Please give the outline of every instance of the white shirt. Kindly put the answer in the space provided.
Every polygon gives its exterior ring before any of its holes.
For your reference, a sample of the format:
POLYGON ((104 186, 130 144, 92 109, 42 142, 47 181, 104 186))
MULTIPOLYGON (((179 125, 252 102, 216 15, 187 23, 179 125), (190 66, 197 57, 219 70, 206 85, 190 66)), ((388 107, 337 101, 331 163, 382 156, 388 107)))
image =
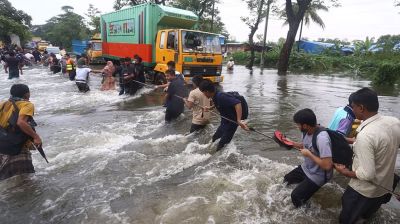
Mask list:
POLYGON ((75 76, 76 82, 85 83, 88 78, 89 74, 90 71, 91 73, 91 69, 89 68, 77 68, 76 71, 76 78, 75 76))
POLYGON ((400 122, 396 117, 382 116, 378 114, 365 120, 357 129, 357 133, 356 140, 353 147, 354 155, 352 169, 356 174, 357 178, 352 178, 349 183, 349 186, 364 196, 370 198, 375 198, 390 193, 380 187, 374 185, 373 183, 377 184, 387 189, 392 189, 394 176, 395 164, 398 150, 400 143, 400 122))

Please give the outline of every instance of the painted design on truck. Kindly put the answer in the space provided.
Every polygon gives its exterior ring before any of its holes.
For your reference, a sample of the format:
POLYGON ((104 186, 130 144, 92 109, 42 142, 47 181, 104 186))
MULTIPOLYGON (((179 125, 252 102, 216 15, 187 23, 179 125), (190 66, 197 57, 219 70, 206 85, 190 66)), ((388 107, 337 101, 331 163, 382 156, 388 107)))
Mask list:
POLYGON ((123 20, 110 22, 109 25, 109 35, 112 36, 134 36, 135 34, 135 32, 134 19, 130 19, 126 20, 123 20))

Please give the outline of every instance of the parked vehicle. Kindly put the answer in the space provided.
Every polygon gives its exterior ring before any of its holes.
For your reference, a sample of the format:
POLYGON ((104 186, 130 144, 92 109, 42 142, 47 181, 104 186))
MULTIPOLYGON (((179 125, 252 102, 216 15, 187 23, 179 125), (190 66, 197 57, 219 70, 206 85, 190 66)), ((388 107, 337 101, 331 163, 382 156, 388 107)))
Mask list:
POLYGON ((103 57, 107 60, 128 57, 132 58, 137 53, 142 59, 153 82, 159 82, 153 78, 163 74, 167 69, 167 62, 174 61, 176 65, 176 70, 184 75, 185 80, 190 83, 191 78, 195 75, 200 74, 214 82, 218 83, 223 81, 223 76, 221 75, 222 65, 222 56, 220 40, 218 34, 204 32, 196 30, 198 22, 198 17, 192 12, 185 10, 149 3, 135 6, 114 12, 102 15, 100 19, 103 57))
POLYGON ((53 53, 57 56, 55 57, 60 60, 62 57, 60 53, 60 51, 59 47, 53 46, 49 46, 45 49, 49 54, 53 53))

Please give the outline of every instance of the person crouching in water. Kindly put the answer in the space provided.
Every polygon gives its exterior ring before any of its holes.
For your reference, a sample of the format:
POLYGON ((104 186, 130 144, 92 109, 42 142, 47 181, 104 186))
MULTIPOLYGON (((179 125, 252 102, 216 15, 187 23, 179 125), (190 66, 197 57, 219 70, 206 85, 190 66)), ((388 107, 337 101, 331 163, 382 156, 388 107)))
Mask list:
POLYGON ((90 91, 90 89, 88 85, 89 74, 91 71, 91 69, 87 67, 84 60, 79 59, 77 65, 75 81, 78 88, 80 92, 86 92, 90 91))
POLYGON ((333 168, 331 142, 330 137, 326 131, 321 131, 316 137, 316 142, 318 150, 314 149, 312 142, 313 136, 317 129, 318 129, 316 116, 311 109, 306 108, 295 113, 293 119, 299 129, 303 135, 302 145, 300 144, 298 149, 304 157, 304 162, 296 168, 284 176, 284 180, 288 185, 298 183, 298 184, 291 194, 292 203, 293 203, 295 207, 299 207, 307 202, 312 196, 316 192, 333 177, 333 168))
POLYGON ((34 110, 34 105, 29 101, 30 95, 29 86, 22 84, 15 84, 11 87, 10 92, 11 96, 9 100, 0 104, 1 111, 0 116, 0 126, 4 129, 12 129, 15 131, 20 131, 27 135, 30 140, 27 140, 25 144, 23 144, 22 148, 17 148, 14 150, 21 150, 17 155, 0 154, 0 181, 16 175, 26 174, 35 172, 32 162, 32 159, 30 151, 33 147, 32 143, 37 147, 41 147, 42 141, 40 137, 32 127, 36 125, 33 120, 34 110), (19 111, 18 116, 13 122, 11 117, 12 117, 16 106, 19 111), (14 107, 13 101, 15 105, 14 107))
POLYGON ((170 122, 175 119, 179 117, 179 116, 184 110, 184 102, 182 98, 186 96, 186 91, 183 80, 176 77, 175 72, 176 71, 171 70, 167 70, 165 73, 167 79, 170 83, 165 97, 166 99, 166 109, 165 120, 166 122, 170 122))
POLYGON ((204 111, 204 108, 209 107, 209 109, 212 105, 211 104, 211 99, 207 98, 199 89, 200 83, 204 80, 202 76, 201 75, 197 75, 192 78, 192 81, 194 89, 189 93, 189 97, 185 100, 185 104, 190 110, 191 108, 193 112, 193 116, 192 123, 190 130, 190 133, 200 130, 206 127, 206 126, 209 122, 210 118, 210 112, 206 111, 204 111))
POLYGON ((217 151, 222 149, 226 144, 230 143, 236 131, 238 126, 245 130, 249 130, 246 124, 241 120, 242 114, 242 108, 241 101, 232 96, 228 94, 217 91, 212 81, 206 79, 201 82, 199 88, 202 93, 208 98, 212 98, 214 104, 221 116, 221 120, 220 125, 215 133, 212 138, 213 143, 218 139, 220 139, 217 147, 217 151))

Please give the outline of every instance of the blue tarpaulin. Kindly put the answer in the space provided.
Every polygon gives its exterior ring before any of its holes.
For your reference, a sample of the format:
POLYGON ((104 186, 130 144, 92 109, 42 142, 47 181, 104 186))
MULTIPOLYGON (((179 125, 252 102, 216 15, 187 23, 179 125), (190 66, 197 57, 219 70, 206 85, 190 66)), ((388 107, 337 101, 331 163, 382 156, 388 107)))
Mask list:
POLYGON ((72 40, 72 50, 73 54, 78 55, 80 55, 85 52, 87 47, 88 47, 89 43, 89 41, 87 40, 72 40))
POLYGON ((332 48, 336 45, 329 43, 318 42, 306 41, 301 40, 300 42, 299 40, 299 45, 300 49, 307 53, 316 54, 320 54, 327 49, 332 48))

